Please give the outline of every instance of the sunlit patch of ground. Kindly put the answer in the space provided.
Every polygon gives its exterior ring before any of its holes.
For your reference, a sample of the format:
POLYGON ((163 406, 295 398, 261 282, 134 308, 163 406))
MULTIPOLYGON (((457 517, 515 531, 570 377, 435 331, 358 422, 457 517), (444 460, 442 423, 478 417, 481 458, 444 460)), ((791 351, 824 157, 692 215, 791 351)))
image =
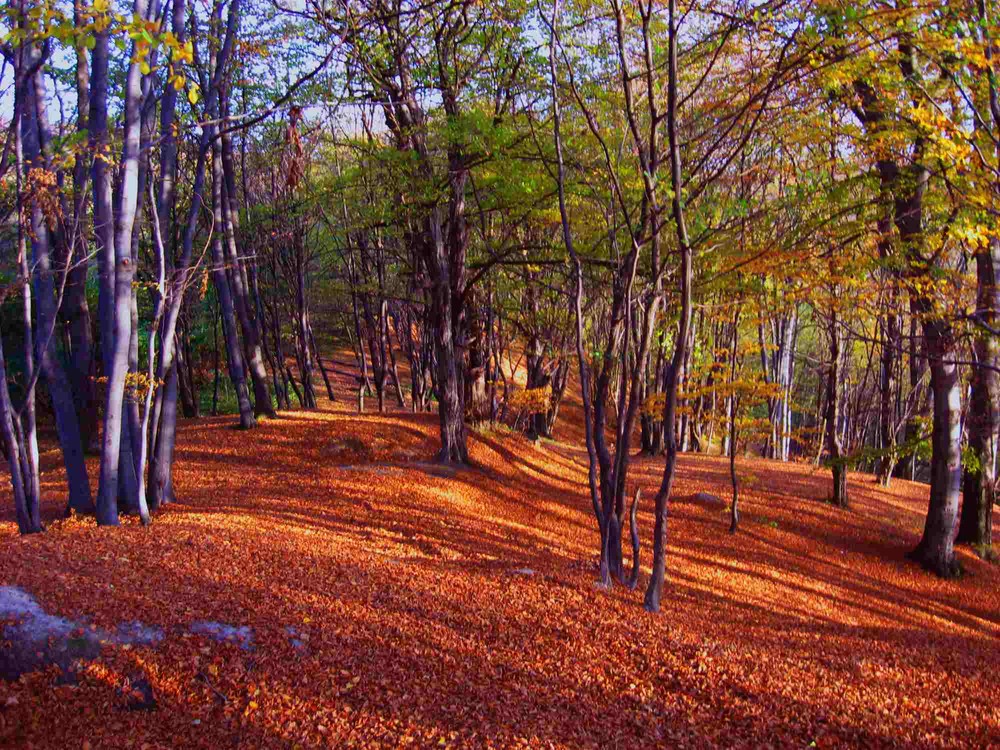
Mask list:
MULTIPOLYGON (((180 502, 159 513, 149 529, 128 520, 119 530, 96 529, 89 520, 56 521, 62 506, 59 467, 45 471, 46 535, 17 537, 6 486, 0 492, 0 583, 28 592, 46 613, 108 633, 131 621, 164 633, 155 644, 109 642, 97 660, 81 661, 71 681, 55 665, 0 685, 0 746, 50 748, 296 747, 616 747, 997 746, 1000 739, 1000 569, 961 552, 967 577, 939 582, 903 560, 919 534, 927 487, 899 481, 886 491, 862 475, 851 475, 852 510, 844 512, 825 505, 829 475, 810 466, 742 460, 743 526, 730 537, 724 509, 694 501, 697 491, 728 496, 728 463, 716 457, 682 456, 670 522, 667 596, 660 616, 643 612, 640 592, 594 588, 597 536, 590 510, 577 418, 570 403, 557 441, 537 446, 504 432, 473 434, 474 469, 448 470, 432 465, 438 417, 432 414, 355 415, 346 377, 339 380, 343 401, 315 413, 289 412, 249 433, 234 431, 227 416, 186 423, 180 430, 176 482, 180 502), (136 708, 134 687, 149 682, 157 705, 136 708)), ((652 501, 663 461, 642 458, 634 469, 644 497, 639 517, 648 566, 652 501)))

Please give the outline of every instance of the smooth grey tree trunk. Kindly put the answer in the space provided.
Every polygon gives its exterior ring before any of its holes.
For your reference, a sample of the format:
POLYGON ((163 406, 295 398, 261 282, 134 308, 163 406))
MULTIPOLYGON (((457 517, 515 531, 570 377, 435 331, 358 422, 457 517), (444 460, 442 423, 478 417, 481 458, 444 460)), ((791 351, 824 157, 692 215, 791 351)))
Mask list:
MULTIPOLYGON (((117 525, 121 451, 123 433, 128 441, 131 435, 122 424, 127 417, 124 409, 125 393, 132 339, 132 310, 134 265, 132 255, 133 226, 140 198, 139 189, 142 89, 142 75, 139 62, 134 59, 129 65, 125 87, 123 146, 121 165, 121 183, 113 244, 113 256, 105 250, 105 273, 111 277, 102 288, 102 293, 113 292, 111 306, 104 311, 114 317, 110 327, 111 337, 102 343, 106 350, 105 360, 107 377, 100 477, 97 505, 98 525, 117 525)), ((146 20, 150 5, 144 0, 136 0, 133 11, 136 17, 146 20)), ((145 497, 137 497, 136 504, 144 521, 149 521, 145 497)), ((93 80, 96 89, 98 68, 95 60, 93 80)), ((105 117, 107 76, 105 69, 105 117)))
MULTIPOLYGON (((33 324, 32 277, 28 256, 25 227, 19 221, 17 233, 17 251, 22 292, 22 304, 24 371, 26 382, 20 417, 11 411, 13 437, 17 442, 12 447, 21 463, 17 468, 18 477, 11 475, 12 483, 20 485, 25 502, 24 510, 25 524, 18 523, 22 532, 40 529, 40 474, 36 411, 37 373, 33 324)), ((18 216, 23 214, 23 177, 25 173, 21 126, 21 113, 25 104, 20 61, 25 52, 23 46, 15 54, 15 79, 16 83, 14 124, 17 209, 18 216)), ((0 376, 0 388, 6 389, 6 379, 0 376)))
POLYGON ((931 373, 932 411, 933 418, 930 499, 922 538, 910 556, 929 570, 942 577, 953 577, 960 569, 954 554, 954 542, 957 528, 962 471, 961 460, 961 380, 958 365, 954 363, 954 344, 944 323, 931 319, 924 322, 931 373))
MULTIPOLYGON (((147 490, 150 509, 155 510, 173 500, 172 485, 172 461, 178 391, 178 367, 174 356, 176 317, 171 321, 169 332, 167 320, 173 309, 173 294, 179 295, 178 313, 183 300, 186 278, 185 274, 179 283, 171 283, 163 294, 155 297, 154 318, 159 322, 158 331, 160 346, 157 358, 156 378, 164 383, 154 394, 150 424, 149 464, 147 490), (171 420, 168 426, 162 420, 171 420)), ((176 110, 178 91, 171 85, 167 85, 161 97, 159 131, 159 181, 156 194, 154 219, 159 225, 160 242, 153 244, 158 268, 162 264, 168 278, 173 282, 175 232, 172 224, 169 234, 164 230, 175 214, 175 187, 177 164, 177 143, 175 131, 176 110)), ((185 40, 185 0, 171 0, 171 31, 182 45, 185 40)), ((196 168, 204 180, 203 158, 199 156, 196 168)), ((195 204, 200 203, 201 187, 194 197, 195 204)))

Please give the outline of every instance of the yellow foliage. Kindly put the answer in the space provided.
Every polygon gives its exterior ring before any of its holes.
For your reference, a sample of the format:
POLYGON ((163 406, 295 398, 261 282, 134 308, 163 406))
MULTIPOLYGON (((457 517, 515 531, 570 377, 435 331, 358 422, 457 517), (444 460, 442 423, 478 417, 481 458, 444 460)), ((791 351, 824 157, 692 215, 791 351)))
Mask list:
POLYGON ((641 413, 643 416, 657 418, 662 415, 665 403, 665 393, 652 393, 643 400, 641 407, 641 413))
POLYGON ((518 390, 510 396, 510 406, 517 410, 525 411, 531 414, 538 414, 547 413, 551 405, 551 390, 547 387, 518 390))
MULTIPOLYGON (((163 385, 165 382, 155 377, 151 378, 144 372, 133 372, 131 371, 126 374, 124 392, 126 399, 137 401, 141 401, 145 399, 148 393, 163 385)), ((107 376, 96 378, 97 383, 106 385, 108 381, 107 376)))

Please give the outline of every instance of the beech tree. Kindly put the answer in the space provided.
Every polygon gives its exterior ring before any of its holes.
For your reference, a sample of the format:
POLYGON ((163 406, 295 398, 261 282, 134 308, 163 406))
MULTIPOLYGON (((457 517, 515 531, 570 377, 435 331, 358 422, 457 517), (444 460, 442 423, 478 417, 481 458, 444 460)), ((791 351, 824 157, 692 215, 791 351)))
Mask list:
POLYGON ((0 171, 3 210, 0 429, 21 532, 43 529, 39 457, 51 423, 66 473, 66 509, 113 527, 124 512, 148 521, 175 498, 173 471, 179 422, 209 408, 248 429, 291 408, 342 410, 336 376, 355 378, 359 410, 369 395, 382 412, 437 412, 438 461, 470 468, 470 444, 506 425, 537 441, 564 438, 560 408, 567 398, 582 400, 589 498, 597 529, 600 583, 638 588, 641 571, 638 461, 662 471, 652 507, 652 576, 644 588, 647 609, 661 608, 674 480, 682 453, 722 454, 730 461, 730 528, 740 525, 740 456, 812 461, 830 468, 832 502, 847 513, 859 482, 928 481, 928 513, 913 558, 938 576, 957 574, 956 542, 991 555, 1000 426, 998 315, 1000 112, 996 82, 996 9, 985 0, 936 6, 777 1, 754 6, 727 0, 560 0, 547 4, 391 0, 262 5, 241 0, 57 2, 7 5, 2 46, 11 101, 0 171), (100 469, 96 496, 91 491, 88 460, 100 469))

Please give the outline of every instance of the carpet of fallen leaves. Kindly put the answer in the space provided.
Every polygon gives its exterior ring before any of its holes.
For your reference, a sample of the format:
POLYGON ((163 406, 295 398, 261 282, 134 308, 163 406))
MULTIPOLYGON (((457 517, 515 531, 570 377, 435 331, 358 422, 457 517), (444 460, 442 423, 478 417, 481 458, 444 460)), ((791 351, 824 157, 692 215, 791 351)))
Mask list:
MULTIPOLYGON (((1000 568, 960 552, 967 575, 959 581, 938 581, 903 560, 920 531, 927 487, 898 480, 886 491, 864 475, 851 475, 852 510, 844 512, 825 504, 829 474, 811 467, 742 459, 743 525, 730 537, 725 508, 696 502, 698 491, 727 495, 728 463, 716 457, 683 455, 670 520, 668 587, 661 615, 647 614, 639 591, 595 589, 596 532, 586 492, 578 417, 568 405, 556 440, 536 446, 511 433, 472 433, 474 468, 454 471, 427 462, 436 445, 436 415, 356 415, 347 397, 314 413, 288 412, 249 433, 235 431, 228 416, 187 422, 180 429, 176 483, 180 501, 159 513, 149 529, 127 519, 119 529, 99 529, 86 519, 57 520, 63 503, 59 467, 44 472, 47 533, 22 539, 15 531, 8 488, 0 489, 0 583, 29 591, 47 612, 109 629, 130 620, 161 628, 166 636, 155 646, 109 645, 68 681, 54 667, 0 683, 0 746, 28 748, 487 747, 1000 747, 1000 568), (248 628, 253 640, 222 642, 190 628, 200 620, 248 628), (153 688, 155 710, 128 710, 129 688, 145 681, 153 688)), ((641 459, 634 470, 647 505, 639 515, 645 545, 651 533, 649 506, 663 463, 641 459)))

